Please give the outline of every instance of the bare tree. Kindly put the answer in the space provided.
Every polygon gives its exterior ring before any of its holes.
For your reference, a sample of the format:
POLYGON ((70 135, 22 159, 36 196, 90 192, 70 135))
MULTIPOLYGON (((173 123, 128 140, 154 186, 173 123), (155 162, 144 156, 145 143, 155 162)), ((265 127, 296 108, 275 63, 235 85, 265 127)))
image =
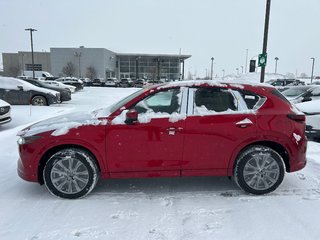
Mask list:
POLYGON ((97 73, 96 69, 92 66, 88 66, 90 67, 87 67, 86 76, 87 78, 92 79, 96 78, 97 73))
POLYGON ((74 75, 75 71, 75 67, 73 63, 71 62, 69 62, 63 67, 62 72, 67 76, 73 77, 72 76, 74 75))

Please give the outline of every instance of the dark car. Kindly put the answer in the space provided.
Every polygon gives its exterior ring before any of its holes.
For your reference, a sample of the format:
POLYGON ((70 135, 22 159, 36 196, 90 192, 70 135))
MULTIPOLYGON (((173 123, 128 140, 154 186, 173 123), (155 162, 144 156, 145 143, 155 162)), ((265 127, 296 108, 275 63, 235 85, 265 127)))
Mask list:
POLYGON ((282 86, 293 86, 304 85, 306 84, 302 81, 297 79, 276 79, 274 80, 270 80, 265 83, 267 83, 273 86, 277 86, 275 87, 282 86))
POLYGON ((28 181, 43 183, 52 194, 65 198, 77 198, 85 196, 94 189, 99 177, 106 179, 115 178, 205 176, 224 176, 232 177, 240 188, 252 194, 264 194, 274 191, 282 182, 286 172, 295 172, 305 167, 307 141, 305 135, 305 115, 297 110, 272 86, 268 87, 264 85, 219 83, 210 81, 189 81, 150 86, 136 92, 108 108, 85 113, 73 113, 41 121, 25 128, 18 133, 19 154, 18 167, 19 176, 28 181))
POLYGON ((122 78, 120 82, 120 87, 133 87, 134 85, 133 81, 129 78, 122 78))
POLYGON ((134 87, 141 88, 145 86, 146 86, 146 81, 143 79, 137 79, 134 83, 134 87))
POLYGON ((104 86, 105 84, 105 83, 104 79, 100 78, 95 78, 94 80, 93 78, 91 85, 94 86, 104 86))
POLYGON ((56 91, 50 89, 38 87, 34 85, 23 80, 9 77, 0 77, 0 98, 13 105, 29 105, 29 104, 42 106, 60 102, 60 93, 56 91))
POLYGON ((71 100, 71 91, 69 89, 65 89, 60 87, 56 87, 52 85, 47 84, 44 82, 38 80, 34 80, 26 79, 22 81, 24 81, 28 82, 36 86, 49 89, 54 90, 60 93, 60 101, 62 102, 71 100))
POLYGON ((66 77, 64 78, 59 78, 54 80, 60 82, 61 82, 65 84, 74 86, 76 87, 76 91, 82 90, 84 87, 84 83, 80 80, 76 78, 66 77))

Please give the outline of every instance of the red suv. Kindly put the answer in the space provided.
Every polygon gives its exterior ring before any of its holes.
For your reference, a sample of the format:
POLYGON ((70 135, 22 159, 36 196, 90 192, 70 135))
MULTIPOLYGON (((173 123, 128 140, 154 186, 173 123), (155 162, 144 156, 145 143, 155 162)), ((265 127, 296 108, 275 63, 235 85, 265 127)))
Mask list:
POLYGON ((34 124, 17 133, 20 137, 18 141, 20 158, 18 162, 18 174, 25 180, 45 184, 48 190, 54 195, 65 198, 78 198, 87 195, 95 186, 99 178, 173 177, 182 176, 232 176, 239 187, 245 191, 254 194, 265 194, 274 190, 281 184, 285 172, 292 172, 302 169, 306 164, 305 116, 297 110, 272 86, 262 85, 219 83, 210 81, 191 81, 155 85, 136 92, 108 108, 96 110, 89 113, 75 113, 53 118, 34 124))

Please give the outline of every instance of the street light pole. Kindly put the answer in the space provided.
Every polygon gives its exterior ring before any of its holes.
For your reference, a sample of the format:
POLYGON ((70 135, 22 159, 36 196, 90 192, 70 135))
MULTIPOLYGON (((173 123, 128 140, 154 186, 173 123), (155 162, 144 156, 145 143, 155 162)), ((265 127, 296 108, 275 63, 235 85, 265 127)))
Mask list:
POLYGON ((224 68, 222 71, 223 73, 223 79, 224 81, 225 72, 224 68))
POLYGON ((214 59, 215 58, 211 57, 211 80, 213 80, 213 63, 214 59))
POLYGON ((314 67, 315 59, 314 57, 310 58, 312 59, 312 66, 311 79, 311 84, 313 80, 314 67))
POLYGON ((277 73, 277 63, 279 59, 278 57, 275 57, 275 73, 277 73))
POLYGON ((245 69, 245 73, 247 73, 248 63, 248 49, 246 49, 246 60, 245 69))
POLYGON ((25 31, 30 31, 31 45, 32 60, 32 64, 33 78, 35 78, 34 65, 34 60, 33 45, 33 37, 32 32, 36 31, 38 30, 31 28, 27 28, 29 29, 25 29, 25 31))
POLYGON ((80 79, 81 77, 81 60, 80 59, 82 55, 82 52, 75 52, 75 57, 79 58, 78 59, 78 75, 80 79))
MULTIPOLYGON (((262 54, 266 55, 267 51, 268 32, 269 26, 270 8, 271 4, 271 0, 267 0, 266 5, 265 21, 264 32, 263 46, 263 50, 262 54)), ((262 83, 264 82, 265 74, 265 65, 263 65, 262 67, 261 65, 261 69, 260 82, 262 83)))
POLYGON ((239 74, 239 68, 236 68, 237 74, 238 76, 239 74))
POLYGON ((241 66, 242 71, 242 75, 244 72, 244 66, 241 66))

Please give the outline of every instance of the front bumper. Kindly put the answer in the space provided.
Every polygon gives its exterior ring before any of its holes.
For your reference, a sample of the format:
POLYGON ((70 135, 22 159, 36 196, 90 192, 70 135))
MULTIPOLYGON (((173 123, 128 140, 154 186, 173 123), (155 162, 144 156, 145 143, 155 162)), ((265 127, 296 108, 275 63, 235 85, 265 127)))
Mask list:
POLYGON ((20 157, 18 160, 17 167, 17 172, 20 178, 21 178, 27 181, 34 182, 38 182, 37 175, 36 173, 32 171, 32 169, 30 165, 29 166, 25 166, 22 161, 20 157))

